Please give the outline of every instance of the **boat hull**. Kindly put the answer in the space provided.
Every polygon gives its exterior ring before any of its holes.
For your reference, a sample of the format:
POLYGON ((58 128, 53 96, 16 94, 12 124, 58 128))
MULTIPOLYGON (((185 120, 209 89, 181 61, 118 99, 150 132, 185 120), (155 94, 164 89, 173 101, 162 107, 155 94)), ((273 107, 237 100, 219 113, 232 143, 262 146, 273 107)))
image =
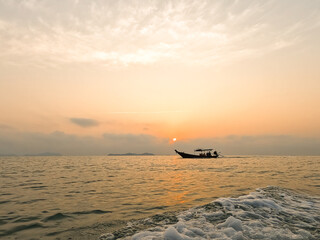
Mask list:
POLYGON ((214 155, 208 156, 207 155, 203 156, 199 155, 191 154, 186 153, 175 150, 176 153, 178 154, 183 158, 218 158, 218 155, 214 155))

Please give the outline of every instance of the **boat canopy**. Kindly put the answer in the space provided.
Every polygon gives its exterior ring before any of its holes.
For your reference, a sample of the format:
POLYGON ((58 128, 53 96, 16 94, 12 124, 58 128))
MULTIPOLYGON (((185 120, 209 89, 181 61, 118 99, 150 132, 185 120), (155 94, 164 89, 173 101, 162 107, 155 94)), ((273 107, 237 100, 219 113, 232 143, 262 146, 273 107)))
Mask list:
POLYGON ((212 151, 214 149, 196 149, 193 151, 212 151))

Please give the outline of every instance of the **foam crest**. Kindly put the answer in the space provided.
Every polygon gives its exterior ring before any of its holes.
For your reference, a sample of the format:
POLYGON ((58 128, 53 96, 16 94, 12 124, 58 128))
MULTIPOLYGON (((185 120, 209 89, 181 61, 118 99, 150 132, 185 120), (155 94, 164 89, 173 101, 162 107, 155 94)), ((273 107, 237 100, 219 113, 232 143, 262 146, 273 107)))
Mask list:
POLYGON ((120 234, 116 235, 112 234, 107 234, 100 236, 100 240, 123 239, 132 239, 136 240, 153 239, 178 240, 191 239, 230 239, 234 240, 249 239, 293 239, 297 240, 312 239, 320 239, 320 198, 302 195, 277 187, 267 187, 247 195, 236 198, 221 198, 203 206, 190 209, 177 215, 177 222, 173 224, 159 224, 155 226, 150 225, 150 218, 149 225, 130 225, 132 235, 120 234))

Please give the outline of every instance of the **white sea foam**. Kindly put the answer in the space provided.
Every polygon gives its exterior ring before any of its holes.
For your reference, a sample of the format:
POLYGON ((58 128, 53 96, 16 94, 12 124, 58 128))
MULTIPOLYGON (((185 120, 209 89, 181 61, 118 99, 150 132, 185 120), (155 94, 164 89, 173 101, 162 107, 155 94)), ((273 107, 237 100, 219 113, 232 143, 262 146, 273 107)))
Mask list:
MULTIPOLYGON (((126 229, 113 234, 102 235, 99 239, 115 239, 119 238, 126 239, 142 240, 155 239, 177 240, 190 239, 229 239, 233 240, 252 239, 293 239, 297 240, 312 239, 316 240, 320 239, 320 199, 316 197, 312 197, 298 194, 287 190, 276 187, 267 187, 256 191, 247 195, 236 198, 220 198, 207 205, 190 209, 177 215, 177 221, 173 224, 166 224, 166 221, 159 222, 151 227, 147 229, 148 224, 141 226, 141 222, 135 226, 130 226, 130 231, 126 229), (133 234, 125 234, 129 232, 133 234)), ((150 219, 143 222, 150 222, 150 219)))

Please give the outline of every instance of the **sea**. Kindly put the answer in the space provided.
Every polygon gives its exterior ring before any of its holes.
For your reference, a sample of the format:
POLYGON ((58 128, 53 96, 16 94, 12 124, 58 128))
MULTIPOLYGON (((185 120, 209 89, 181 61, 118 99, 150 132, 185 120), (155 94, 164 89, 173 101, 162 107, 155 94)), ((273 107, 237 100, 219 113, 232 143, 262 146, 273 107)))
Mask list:
POLYGON ((215 159, 183 159, 178 155, 166 156, 20 156, 0 157, 0 239, 90 239, 108 240, 115 239, 166 239, 170 240, 193 239, 320 239, 320 156, 227 156, 215 159))

